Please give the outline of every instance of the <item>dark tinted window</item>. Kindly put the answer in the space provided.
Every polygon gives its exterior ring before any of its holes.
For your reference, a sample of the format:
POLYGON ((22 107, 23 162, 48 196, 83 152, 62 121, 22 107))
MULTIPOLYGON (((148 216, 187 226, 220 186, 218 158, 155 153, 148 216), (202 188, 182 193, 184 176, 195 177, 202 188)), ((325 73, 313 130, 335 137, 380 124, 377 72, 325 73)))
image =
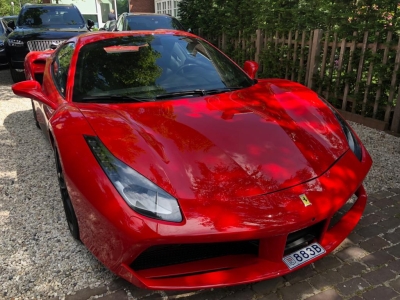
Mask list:
POLYGON ((26 7, 21 11, 20 16, 18 20, 18 26, 23 27, 53 27, 57 28, 68 27, 82 27, 85 25, 84 20, 81 15, 77 8, 72 6, 66 6, 62 7, 58 6, 45 6, 43 7, 26 7))
POLYGON ((6 24, 4 24, 3 20, 0 19, 0 34, 4 33, 5 31, 4 30, 4 26, 6 26, 6 24))
POLYGON ((136 35, 103 40, 83 46, 79 54, 78 59, 74 85, 74 101, 85 101, 84 97, 95 96, 122 95, 134 97, 151 98, 161 94, 167 93, 201 89, 206 90, 226 88, 239 88, 251 86, 253 82, 246 74, 218 50, 199 39, 174 35, 136 35))
POLYGON ((55 83, 61 94, 65 96, 66 85, 67 81, 67 77, 71 60, 75 47, 75 43, 69 43, 60 47, 56 55, 52 64, 52 70, 55 83))
POLYGON ((148 30, 165 29, 184 30, 183 26, 179 22, 179 21, 172 17, 160 15, 161 16, 153 15, 128 15, 126 18, 127 25, 126 30, 148 30))

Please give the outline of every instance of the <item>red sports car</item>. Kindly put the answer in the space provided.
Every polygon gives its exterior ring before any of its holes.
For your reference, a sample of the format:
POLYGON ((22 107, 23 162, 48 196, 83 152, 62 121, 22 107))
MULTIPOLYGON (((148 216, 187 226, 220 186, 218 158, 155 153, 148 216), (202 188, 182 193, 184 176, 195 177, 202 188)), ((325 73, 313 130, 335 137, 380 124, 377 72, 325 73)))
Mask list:
POLYGON ((362 183, 372 164, 370 156, 352 129, 335 110, 315 93, 298 83, 277 79, 255 79, 257 63, 246 61, 243 70, 210 43, 194 35, 180 31, 146 31, 109 33, 102 32, 80 35, 62 44, 54 51, 32 52, 26 57, 25 70, 28 80, 13 85, 14 94, 33 99, 34 115, 37 123, 47 136, 54 150, 60 188, 68 225, 73 237, 81 240, 94 255, 113 272, 140 287, 155 289, 195 289, 247 283, 283 275, 309 264, 333 251, 356 226, 366 204, 367 196, 362 183))

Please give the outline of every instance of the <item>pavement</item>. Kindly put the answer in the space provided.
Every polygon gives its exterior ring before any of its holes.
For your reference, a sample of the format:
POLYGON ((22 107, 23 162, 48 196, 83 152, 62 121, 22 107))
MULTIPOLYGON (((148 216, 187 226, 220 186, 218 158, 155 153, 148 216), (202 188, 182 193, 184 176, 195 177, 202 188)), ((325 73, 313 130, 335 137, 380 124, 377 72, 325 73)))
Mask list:
POLYGON ((198 291, 155 291, 140 289, 119 278, 106 285, 93 288, 87 288, 77 291, 73 294, 56 297, 51 299, 81 300, 86 299, 118 300, 131 299, 164 299, 216 300, 223 299, 257 300, 262 299, 273 300, 277 299, 286 300, 306 299, 313 300, 364 299, 368 300, 377 299, 381 300, 394 299, 400 299, 400 188, 394 188, 370 194, 367 206, 363 216, 356 228, 340 246, 333 253, 306 267, 285 276, 256 283, 223 288, 196 290, 198 291))

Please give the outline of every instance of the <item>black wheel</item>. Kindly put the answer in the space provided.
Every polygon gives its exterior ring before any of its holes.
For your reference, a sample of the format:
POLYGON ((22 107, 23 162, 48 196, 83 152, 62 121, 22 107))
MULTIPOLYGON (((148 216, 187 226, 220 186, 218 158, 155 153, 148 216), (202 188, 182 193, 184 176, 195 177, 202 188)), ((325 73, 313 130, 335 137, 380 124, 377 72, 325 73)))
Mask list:
POLYGON ((36 127, 40 129, 40 127, 39 123, 37 119, 37 116, 33 101, 31 100, 33 115, 36 127))
POLYGON ((26 80, 24 72, 20 72, 16 71, 17 70, 12 68, 12 67, 10 67, 10 71, 13 82, 15 83, 26 80))
POLYGON ((71 234, 75 239, 80 240, 79 233, 79 228, 77 220, 72 203, 71 202, 70 198, 65 181, 64 175, 63 173, 61 164, 57 150, 55 148, 55 157, 57 174, 61 195, 62 200, 68 226, 69 230, 71 234))

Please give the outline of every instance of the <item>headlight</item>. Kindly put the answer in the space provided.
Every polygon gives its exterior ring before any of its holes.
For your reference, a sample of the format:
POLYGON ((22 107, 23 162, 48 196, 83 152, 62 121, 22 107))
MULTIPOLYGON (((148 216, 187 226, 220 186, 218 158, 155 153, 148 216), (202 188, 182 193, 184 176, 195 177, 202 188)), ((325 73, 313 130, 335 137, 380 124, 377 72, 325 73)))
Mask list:
POLYGON ((343 118, 332 106, 328 101, 321 97, 318 97, 323 101, 324 101, 334 114, 339 122, 346 137, 350 148, 357 158, 361 161, 362 159, 362 150, 360 145, 353 132, 349 126, 343 118))
POLYGON ((176 199, 149 180, 113 156, 97 137, 89 136, 84 136, 89 147, 104 171, 110 180, 123 198, 132 209, 141 214, 149 217, 172 222, 182 222, 182 217, 178 203, 176 199))
POLYGON ((356 156, 360 162, 362 159, 362 152, 361 147, 353 132, 349 126, 345 121, 341 115, 335 110, 333 110, 334 113, 339 122, 346 137, 350 148, 356 156))
POLYGON ((20 47, 24 46, 24 42, 20 40, 10 39, 8 39, 8 44, 9 46, 20 47))

